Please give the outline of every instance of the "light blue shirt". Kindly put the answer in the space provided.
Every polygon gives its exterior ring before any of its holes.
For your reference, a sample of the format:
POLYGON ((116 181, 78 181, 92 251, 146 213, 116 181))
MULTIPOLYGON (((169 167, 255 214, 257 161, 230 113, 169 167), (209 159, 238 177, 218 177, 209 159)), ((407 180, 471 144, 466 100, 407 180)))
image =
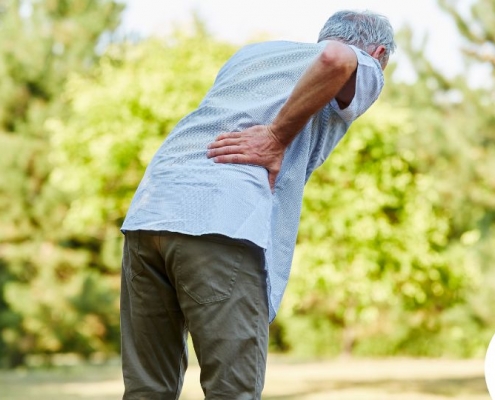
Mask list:
POLYGON ((368 109, 377 98, 383 86, 383 75, 379 63, 363 51, 351 46, 357 56, 358 64, 355 96, 348 108, 341 110, 334 100, 312 117, 286 150, 273 194, 270 189, 265 168, 251 165, 219 164, 206 157, 207 147, 222 132, 240 131, 251 126, 270 123, 288 98, 296 83, 315 58, 320 54, 327 42, 313 44, 279 41, 249 45, 238 51, 221 69, 213 86, 196 110, 182 119, 168 136, 151 161, 133 199, 121 230, 141 230, 170 231, 193 235, 209 234, 213 233, 250 241, 265 249, 265 264, 267 275, 270 321, 274 319, 287 284, 298 230, 304 186, 313 170, 321 165, 346 132, 352 121, 368 109))

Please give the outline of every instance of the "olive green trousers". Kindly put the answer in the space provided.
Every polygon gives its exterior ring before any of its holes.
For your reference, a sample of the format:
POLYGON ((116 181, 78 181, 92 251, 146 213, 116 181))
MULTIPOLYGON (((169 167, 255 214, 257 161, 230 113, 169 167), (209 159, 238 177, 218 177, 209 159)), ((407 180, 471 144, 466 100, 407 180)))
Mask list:
POLYGON ((263 250, 249 242, 235 240, 219 235, 192 236, 169 232, 126 231, 122 267, 121 313, 122 362, 125 391, 123 400, 174 400, 179 398, 187 365, 187 337, 189 332, 201 370, 200 381, 206 400, 247 400, 260 399, 265 375, 268 338, 268 306, 263 250))

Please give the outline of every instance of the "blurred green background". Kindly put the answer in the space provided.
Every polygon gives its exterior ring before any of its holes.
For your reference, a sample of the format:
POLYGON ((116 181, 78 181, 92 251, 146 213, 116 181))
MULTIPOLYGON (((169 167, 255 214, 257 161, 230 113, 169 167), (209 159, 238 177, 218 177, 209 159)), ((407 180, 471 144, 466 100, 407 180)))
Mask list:
MULTIPOLYGON (((426 42, 413 41, 411 28, 403 27, 396 38, 414 71, 415 79, 409 83, 395 78, 396 61, 392 60, 386 72, 385 93, 367 114, 358 120, 327 162, 317 170, 307 186, 293 273, 280 314, 271 328, 270 351, 303 357, 347 355, 372 356, 483 357, 495 329, 493 310, 495 300, 495 130, 494 94, 495 40, 495 0, 473 0, 470 9, 459 14, 455 1, 437 0, 444 13, 453 19, 462 37, 464 72, 449 78, 423 55, 426 42), (481 64, 493 72, 480 87, 468 86, 468 69, 481 64)), ((177 30, 163 38, 125 38, 117 32, 125 5, 111 0, 2 0, 0 10, 0 366, 6 368, 53 363, 63 353, 89 360, 113 359, 119 352, 119 295, 122 236, 119 229, 132 196, 151 157, 178 120, 197 105, 214 80, 217 70, 238 47, 214 38, 200 18, 194 17, 194 30, 177 30)))

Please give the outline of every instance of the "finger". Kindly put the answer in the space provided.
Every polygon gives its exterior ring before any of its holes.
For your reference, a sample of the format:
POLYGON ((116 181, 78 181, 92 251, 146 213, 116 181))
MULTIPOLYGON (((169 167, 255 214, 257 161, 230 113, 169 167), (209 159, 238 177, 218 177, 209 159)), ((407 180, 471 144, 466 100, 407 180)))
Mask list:
POLYGON ((227 138, 229 139, 224 139, 218 140, 218 139, 214 142, 210 143, 207 147, 208 149, 217 148, 228 146, 230 146, 239 145, 241 142, 241 138, 227 138))
POLYGON ((215 157, 220 156, 235 154, 242 154, 239 146, 225 146, 225 147, 209 149, 207 152, 207 158, 211 158, 215 157))

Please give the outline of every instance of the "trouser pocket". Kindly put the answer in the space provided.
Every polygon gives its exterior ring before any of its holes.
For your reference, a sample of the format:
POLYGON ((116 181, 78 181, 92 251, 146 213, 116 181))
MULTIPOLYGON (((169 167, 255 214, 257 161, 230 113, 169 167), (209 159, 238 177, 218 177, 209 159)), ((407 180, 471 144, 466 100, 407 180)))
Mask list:
POLYGON ((213 235, 204 235, 200 237, 189 237, 187 246, 181 246, 177 259, 177 268, 176 272, 177 282, 188 296, 200 305, 222 301, 230 298, 236 283, 237 274, 246 250, 246 246, 234 240, 213 235))

